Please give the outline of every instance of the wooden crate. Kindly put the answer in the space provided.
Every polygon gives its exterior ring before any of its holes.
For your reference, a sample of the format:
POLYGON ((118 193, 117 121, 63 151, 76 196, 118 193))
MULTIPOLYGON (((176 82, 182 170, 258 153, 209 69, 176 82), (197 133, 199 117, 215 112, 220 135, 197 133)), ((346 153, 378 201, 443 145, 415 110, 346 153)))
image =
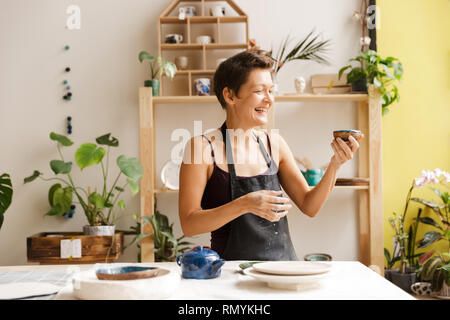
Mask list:
POLYGON ((99 236, 85 235, 80 232, 43 232, 27 237, 27 254, 28 262, 38 262, 41 264, 80 264, 87 263, 110 262, 118 259, 123 250, 123 245, 124 237, 123 232, 117 232, 114 236, 99 236), (60 246, 61 240, 68 240, 81 239, 81 258, 61 258, 61 251, 60 246))

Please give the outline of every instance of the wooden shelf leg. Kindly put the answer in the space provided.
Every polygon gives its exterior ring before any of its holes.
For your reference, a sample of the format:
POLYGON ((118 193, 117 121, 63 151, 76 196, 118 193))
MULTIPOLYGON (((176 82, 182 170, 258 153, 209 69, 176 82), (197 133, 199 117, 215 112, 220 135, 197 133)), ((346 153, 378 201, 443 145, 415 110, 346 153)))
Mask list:
MULTIPOLYGON (((141 87, 139 90, 139 116, 140 122, 139 139, 140 161, 144 169, 144 174, 140 182, 140 217, 153 215, 154 207, 154 179, 153 175, 154 161, 154 119, 152 95, 152 88, 147 88, 141 87)), ((154 257, 153 249, 154 245, 152 240, 150 237, 146 237, 141 242, 141 262, 154 262, 154 257)), ((141 232, 148 233, 153 233, 152 227, 149 222, 147 225, 142 228, 141 232)))
POLYGON ((381 97, 378 91, 375 91, 372 84, 369 88, 369 159, 370 181, 369 191, 370 193, 370 264, 378 266, 382 274, 384 273, 384 245, 383 228, 384 224, 382 190, 382 120, 381 97))
MULTIPOLYGON (((369 194, 368 190, 361 190, 358 192, 359 212, 359 242, 360 252, 359 256, 360 262, 367 266, 371 265, 369 255, 370 249, 369 234, 370 230, 369 225, 370 212, 369 201, 369 194)), ((358 152, 358 177, 369 177, 369 134, 368 121, 369 117, 367 101, 360 101, 358 104, 358 128, 365 136, 361 143, 358 152)))

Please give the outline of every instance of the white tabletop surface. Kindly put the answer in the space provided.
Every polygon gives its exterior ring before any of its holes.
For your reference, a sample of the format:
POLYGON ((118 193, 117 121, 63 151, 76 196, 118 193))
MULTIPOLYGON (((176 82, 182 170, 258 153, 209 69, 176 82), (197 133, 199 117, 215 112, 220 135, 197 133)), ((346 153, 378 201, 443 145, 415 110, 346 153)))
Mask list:
MULTIPOLYGON (((178 288, 169 298, 175 300, 219 300, 277 300, 281 299, 286 300, 348 300, 414 300, 415 298, 359 262, 355 261, 335 261, 329 262, 332 266, 331 271, 326 276, 314 283, 302 286, 297 290, 286 290, 269 288, 267 284, 242 273, 238 265, 244 261, 228 261, 222 268, 222 273, 220 277, 206 280, 186 279, 181 278, 178 288)), ((0 267, 0 271, 53 270, 59 270, 67 268, 75 269, 79 266, 68 265, 46 266, 18 266, 0 267)), ((116 265, 129 265, 156 266, 172 270, 181 275, 181 268, 174 263, 144 263, 140 264, 134 263, 125 264, 121 263, 116 265)), ((60 290, 54 299, 75 299, 71 282, 60 290)), ((94 265, 79 265, 80 271, 92 269, 94 265)))

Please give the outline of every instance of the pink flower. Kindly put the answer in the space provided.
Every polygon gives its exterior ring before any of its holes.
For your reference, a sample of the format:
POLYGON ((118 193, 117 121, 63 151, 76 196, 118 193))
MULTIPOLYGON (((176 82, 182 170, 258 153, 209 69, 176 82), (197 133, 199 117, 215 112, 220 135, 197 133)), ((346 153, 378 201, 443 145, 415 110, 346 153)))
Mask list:
POLYGON ((422 173, 421 177, 417 178, 414 178, 414 186, 420 188, 422 188, 425 184, 430 183, 436 184, 441 182, 439 178, 440 176, 444 176, 446 178, 444 179, 446 183, 450 182, 450 173, 449 173, 438 168, 437 168, 432 171, 430 170, 423 170, 422 173))
POLYGON ((422 177, 418 178, 414 178, 415 181, 414 186, 420 188, 421 188, 425 185, 426 181, 426 179, 422 177))

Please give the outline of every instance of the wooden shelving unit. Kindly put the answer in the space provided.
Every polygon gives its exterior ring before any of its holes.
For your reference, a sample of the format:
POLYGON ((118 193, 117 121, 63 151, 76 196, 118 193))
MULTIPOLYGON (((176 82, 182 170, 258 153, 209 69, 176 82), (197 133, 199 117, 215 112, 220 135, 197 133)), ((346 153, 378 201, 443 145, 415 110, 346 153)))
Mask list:
MULTIPOLYGON (((174 0, 161 14, 159 18, 158 31, 158 36, 159 56, 165 58, 165 52, 170 51, 177 51, 184 52, 187 50, 201 51, 201 55, 202 65, 200 69, 190 70, 179 70, 175 76, 187 76, 187 83, 189 96, 193 95, 193 81, 195 76, 203 76, 212 79, 215 71, 207 68, 207 63, 208 53, 213 50, 222 50, 245 49, 249 49, 249 39, 248 16, 231 0, 216 1, 208 0, 174 0), (224 24, 232 24, 234 23, 241 23, 245 24, 245 43, 226 43, 222 42, 222 35, 221 26, 224 24), (197 24, 211 24, 215 25, 215 32, 217 36, 214 43, 206 44, 201 44, 195 43, 195 39, 192 39, 192 30, 191 26, 197 24), (184 25, 184 42, 177 44, 170 44, 164 43, 164 36, 162 33, 162 25, 184 25), (227 3, 239 16, 227 16, 221 17, 209 16, 206 11, 205 2, 227 3), (186 18, 181 20, 176 16, 170 16, 171 12, 182 2, 191 5, 195 3, 200 4, 200 15, 186 18)), ((164 95, 163 77, 160 75, 160 96, 164 95)))
MULTIPOLYGON (((368 94, 341 94, 319 95, 311 94, 276 96, 275 103, 270 112, 268 128, 276 128, 275 121, 275 110, 282 107, 281 102, 331 102, 352 101, 357 103, 358 111, 358 127, 365 135, 365 143, 361 144, 359 151, 358 176, 364 178, 368 178, 368 185, 335 186, 336 190, 345 189, 357 190, 359 199, 359 223, 360 261, 366 265, 377 265, 383 273, 384 268, 383 235, 382 179, 381 131, 382 127, 381 108, 381 98, 370 86, 368 94)), ((140 212, 141 216, 153 215, 155 195, 163 193, 177 194, 177 191, 159 189, 156 184, 155 155, 155 133, 154 129, 155 119, 155 109, 158 104, 218 104, 216 96, 170 96, 152 97, 151 88, 140 87, 139 92, 139 103, 140 125, 139 129, 140 143, 140 160, 144 167, 144 175, 140 183, 140 212)), ((153 261, 154 257, 152 249, 153 245, 150 239, 146 239, 141 246, 142 261, 153 261)), ((147 229, 143 232, 152 232, 147 229)), ((336 108, 341 104, 336 103, 336 108)))

